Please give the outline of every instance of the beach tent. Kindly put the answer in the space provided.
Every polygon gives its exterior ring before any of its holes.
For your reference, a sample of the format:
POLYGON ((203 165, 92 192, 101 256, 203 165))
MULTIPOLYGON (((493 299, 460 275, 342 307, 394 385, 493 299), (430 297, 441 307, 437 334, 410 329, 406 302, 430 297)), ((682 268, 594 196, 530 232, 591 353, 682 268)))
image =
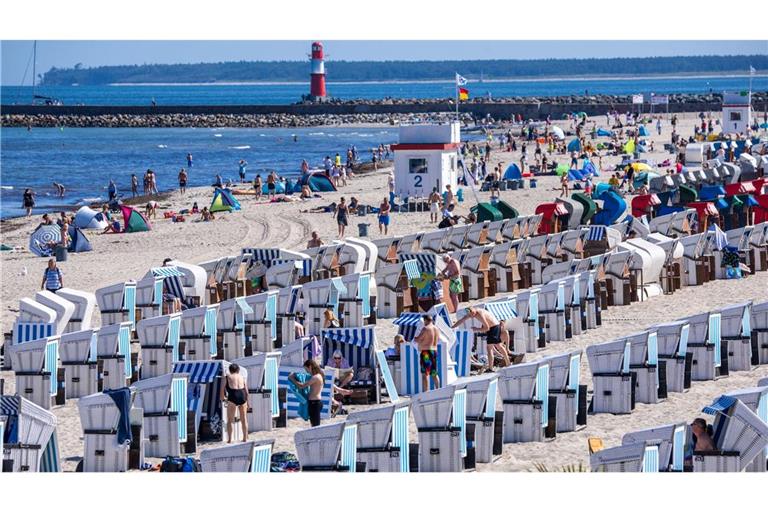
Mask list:
POLYGON ((73 226, 69 226, 68 233, 71 241, 67 251, 72 252, 87 252, 93 250, 90 242, 86 236, 80 228, 73 226))
MULTIPOLYGON (((285 185, 282 181, 277 181, 275 185, 275 193, 278 194, 284 194, 285 192, 285 185)), ((265 182, 262 186, 262 193, 265 194, 269 194, 269 191, 268 186, 265 182)), ((299 192, 301 188, 299 184, 299 192)))
POLYGON ((124 220, 124 227, 123 232, 139 232, 151 230, 151 225, 147 219, 137 210, 129 206, 123 205, 120 206, 124 220))
POLYGON ((100 212, 96 212, 87 206, 83 206, 76 213, 74 221, 74 226, 80 229, 97 229, 102 230, 107 227, 108 223, 102 216, 100 212))
POLYGON ((216 188, 214 191, 214 196, 210 208, 209 208, 211 212, 231 211, 240 210, 241 206, 239 202, 235 199, 230 191, 226 189, 216 188))
MULTIPOLYGON (((649 171, 643 171, 636 174, 633 180, 633 187, 636 189, 640 188, 643 184, 650 186, 650 181, 661 176, 655 172, 649 171)), ((636 164, 632 164, 633 166, 636 164)))
POLYGON ((518 180, 522 179, 522 175, 520 169, 516 163, 511 163, 507 168, 503 176, 503 180, 518 180))
POLYGON ((630 140, 625 144, 623 149, 624 153, 631 154, 635 152, 636 146, 634 140, 630 140))
POLYGON ((601 128, 597 130, 597 136, 609 137, 613 136, 613 132, 609 130, 601 128))
POLYGON ((647 136, 649 135, 648 131, 645 126, 641 125, 639 128, 638 132, 640 136, 647 136))
POLYGON ((55 225, 41 225, 30 235, 29 244, 29 248, 32 253, 38 256, 50 256, 52 253, 52 246, 61 243, 61 234, 59 226, 55 225))
POLYGON ((568 171, 568 181, 583 181, 585 177, 583 171, 576 169, 571 169, 569 170, 568 171))
POLYGON ((611 190, 611 186, 607 183, 597 183, 595 186, 592 196, 593 199, 600 199, 600 196, 605 192, 609 190, 611 190))
POLYGON ((609 226, 614 224, 626 213, 626 201, 616 192, 610 189, 603 192, 599 197, 603 202, 602 210, 595 214, 592 220, 592 225, 604 225, 609 226))
POLYGON ((590 174, 594 176, 599 176, 599 172, 597 168, 589 161, 585 161, 585 162, 581 171, 582 172, 584 176, 586 176, 590 174))
POLYGON ((555 172, 557 176, 561 176, 569 172, 569 166, 566 164, 562 163, 557 165, 555 172))
POLYGON ((299 180, 300 185, 299 188, 305 184, 308 184, 311 191, 314 192, 331 192, 337 190, 331 179, 326 176, 323 172, 316 172, 304 175, 299 180))
POLYGON ((576 151, 580 151, 581 147, 580 143, 578 139, 574 139, 568 143, 567 150, 570 152, 576 151))
POLYGON ((565 139, 565 135, 563 131, 560 127, 556 126, 552 126, 552 132, 555 138, 560 139, 558 140, 563 140, 565 139))

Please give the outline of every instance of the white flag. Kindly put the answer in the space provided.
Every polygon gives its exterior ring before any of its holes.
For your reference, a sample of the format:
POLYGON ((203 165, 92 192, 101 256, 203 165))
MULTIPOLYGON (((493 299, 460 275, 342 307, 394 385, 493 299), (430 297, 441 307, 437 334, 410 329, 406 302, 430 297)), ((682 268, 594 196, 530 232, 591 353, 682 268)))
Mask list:
POLYGON ((750 65, 750 74, 753 75, 756 73, 756 69, 754 67, 750 65))
POLYGON ((466 85, 468 83, 467 79, 457 73, 456 74, 456 86, 458 87, 466 85))

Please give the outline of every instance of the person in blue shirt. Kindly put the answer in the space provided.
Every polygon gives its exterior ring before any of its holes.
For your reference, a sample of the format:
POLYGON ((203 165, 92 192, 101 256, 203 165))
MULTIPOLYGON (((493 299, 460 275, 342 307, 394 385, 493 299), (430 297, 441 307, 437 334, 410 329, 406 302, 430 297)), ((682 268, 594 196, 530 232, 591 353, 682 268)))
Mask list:
POLYGON ((57 267, 55 259, 51 258, 48 262, 48 265, 44 272, 43 279, 41 285, 41 290, 45 289, 46 290, 54 293, 63 287, 63 278, 60 269, 57 267))

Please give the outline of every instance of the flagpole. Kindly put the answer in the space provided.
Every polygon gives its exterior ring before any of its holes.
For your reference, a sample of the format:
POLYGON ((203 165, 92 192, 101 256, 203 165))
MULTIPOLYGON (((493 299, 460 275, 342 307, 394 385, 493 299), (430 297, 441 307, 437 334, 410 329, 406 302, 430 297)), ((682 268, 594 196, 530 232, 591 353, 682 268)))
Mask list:
POLYGON ((458 79, 455 79, 455 86, 456 106, 455 104, 456 109, 455 114, 456 112, 456 120, 458 123, 459 119, 459 90, 458 79))

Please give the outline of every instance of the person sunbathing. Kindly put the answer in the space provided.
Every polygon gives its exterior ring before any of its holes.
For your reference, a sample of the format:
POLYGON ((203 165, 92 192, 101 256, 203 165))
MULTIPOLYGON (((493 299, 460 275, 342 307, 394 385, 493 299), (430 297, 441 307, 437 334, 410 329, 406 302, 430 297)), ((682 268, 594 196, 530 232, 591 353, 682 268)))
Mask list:
POLYGON ((328 363, 329 367, 338 370, 338 387, 343 388, 349 384, 354 379, 354 370, 342 355, 340 351, 336 350, 332 355, 332 359, 328 363))

